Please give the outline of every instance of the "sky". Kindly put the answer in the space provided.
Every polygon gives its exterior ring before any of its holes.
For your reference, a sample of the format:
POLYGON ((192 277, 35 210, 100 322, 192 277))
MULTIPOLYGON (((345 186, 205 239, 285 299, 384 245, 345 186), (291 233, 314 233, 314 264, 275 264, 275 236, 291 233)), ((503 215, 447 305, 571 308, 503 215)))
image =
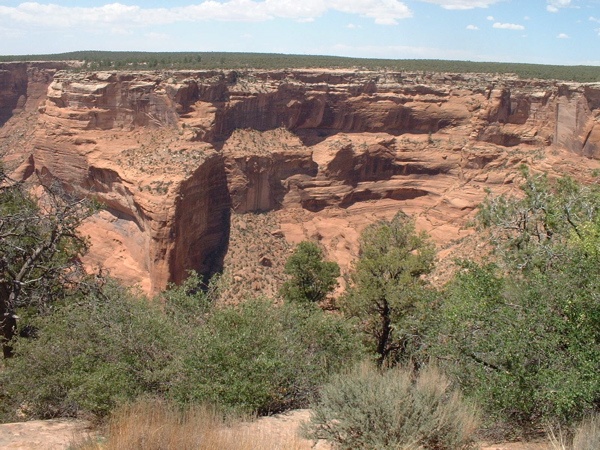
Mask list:
POLYGON ((59 53, 80 50, 144 51, 211 51, 309 54, 398 59, 440 59, 574 65, 600 65, 600 0, 185 0, 159 1, 123 0, 119 2, 60 0, 49 2, 29 2, 0 0, 0 55, 59 53))

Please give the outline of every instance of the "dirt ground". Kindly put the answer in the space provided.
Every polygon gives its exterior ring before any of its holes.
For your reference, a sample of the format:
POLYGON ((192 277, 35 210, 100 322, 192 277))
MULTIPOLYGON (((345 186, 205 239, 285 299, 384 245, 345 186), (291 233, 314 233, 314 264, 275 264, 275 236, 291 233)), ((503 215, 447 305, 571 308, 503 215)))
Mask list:
MULTIPOLYGON (((66 450, 73 443, 94 435, 87 422, 83 421, 57 419, 55 420, 39 421, 5 424, 0 424, 0 449, 23 450, 66 450)), ((332 448, 325 442, 314 442, 297 438, 298 429, 301 423, 309 418, 310 410, 296 410, 287 413, 269 417, 264 417, 252 422, 244 423, 238 426, 247 428, 248 433, 256 436, 257 450, 261 450, 260 443, 265 436, 269 436, 269 442, 279 442, 281 450, 287 450, 290 442, 294 442, 294 446, 299 450, 309 449, 328 450, 332 448)), ((546 442, 535 442, 533 443, 481 443, 481 450, 545 450, 551 448, 546 442)))
POLYGON ((60 450, 67 449, 75 440, 79 440, 83 438, 91 432, 88 422, 62 419, 54 419, 56 420, 35 421, 16 423, 0 424, 0 449, 39 450, 60 450))

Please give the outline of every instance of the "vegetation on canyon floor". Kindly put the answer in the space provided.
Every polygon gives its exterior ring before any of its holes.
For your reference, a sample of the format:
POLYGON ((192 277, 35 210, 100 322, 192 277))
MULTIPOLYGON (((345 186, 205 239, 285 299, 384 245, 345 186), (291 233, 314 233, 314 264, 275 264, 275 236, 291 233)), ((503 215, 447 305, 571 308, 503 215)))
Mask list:
MULTIPOLYGON (((20 317, 18 332, 6 335, 14 357, 5 359, 0 374, 1 419, 68 417, 108 417, 119 405, 150 396, 184 409, 207 403, 238 413, 268 414, 312 404, 316 410, 309 428, 346 448, 398 448, 458 448, 468 446, 472 438, 475 406, 483 410, 486 428, 502 423, 517 431, 561 426, 566 447, 578 439, 575 426, 600 411, 600 244, 600 185, 582 186, 567 177, 556 182, 524 172, 521 198, 489 197, 481 207, 477 223, 495 250, 486 261, 460 261, 460 269, 448 285, 435 289, 426 278, 434 262, 434 249, 425 236, 416 232, 413 221, 403 214, 368 227, 362 235, 360 256, 346 290, 337 300, 327 299, 328 312, 321 307, 333 289, 338 266, 325 262, 317 244, 303 242, 288 261, 289 281, 279 299, 253 299, 234 305, 219 302, 218 279, 207 286, 192 272, 182 286, 171 286, 153 301, 102 276, 84 276, 63 262, 73 262, 84 247, 74 231, 59 242, 51 239, 56 232, 52 224, 73 225, 88 213, 85 208, 74 216, 54 214, 47 225, 41 218, 45 210, 30 197, 24 184, 8 182, 4 175, 0 195, 1 268, 2 286, 21 286, 25 301, 12 306, 3 295, 3 310, 20 317), (23 259, 18 252, 30 247, 40 264, 25 277, 13 278, 14 265, 23 259), (54 260, 68 277, 35 288, 54 260), (22 210, 41 217, 27 220, 27 229, 12 226, 22 210), (345 410, 352 403, 353 415, 345 410)), ((597 443, 598 420, 591 418, 580 431, 597 443)), ((59 195, 52 212, 71 204, 68 197, 59 195)))
POLYGON ((582 82, 600 82, 600 66, 567 66, 515 63, 434 60, 419 59, 415 60, 404 59, 400 60, 340 57, 334 56, 214 52, 119 52, 97 51, 79 51, 68 53, 41 55, 14 55, 0 56, 0 62, 17 61, 82 61, 83 65, 73 67, 69 70, 171 70, 264 69, 269 70, 303 68, 328 68, 401 71, 409 72, 515 74, 522 78, 552 79, 582 82))

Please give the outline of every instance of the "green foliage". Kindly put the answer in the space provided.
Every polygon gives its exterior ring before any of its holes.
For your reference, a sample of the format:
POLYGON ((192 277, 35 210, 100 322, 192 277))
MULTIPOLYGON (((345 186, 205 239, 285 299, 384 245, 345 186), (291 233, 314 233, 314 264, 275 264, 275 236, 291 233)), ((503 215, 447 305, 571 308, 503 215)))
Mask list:
POLYGON ((181 402, 203 402, 207 401, 234 408, 262 413, 271 413, 294 407, 306 406, 308 398, 327 378, 329 374, 339 370, 361 356, 360 345, 350 325, 340 318, 324 312, 312 305, 286 304, 275 308, 270 300, 251 300, 238 305, 214 309, 208 319, 204 328, 196 330, 196 337, 189 339, 184 358, 184 375, 176 387, 174 397, 181 402))
POLYGON ((333 291, 337 285, 336 278, 340 276, 340 270, 338 264, 334 262, 324 261, 322 251, 317 244, 308 241, 304 241, 299 243, 294 252, 288 259, 285 266, 285 273, 291 276, 291 279, 284 284, 280 293, 286 300, 300 302, 319 302, 325 299, 327 295, 333 291))
POLYGON ((596 298, 599 286, 597 268, 593 268, 593 278, 584 277, 580 271, 592 270, 576 263, 571 267, 562 267, 564 273, 540 274, 523 279, 496 274, 493 267, 470 264, 448 289, 448 297, 442 309, 444 325, 440 331, 444 350, 443 359, 455 359, 455 374, 465 390, 474 394, 492 415, 524 426, 551 421, 570 423, 596 407, 600 398, 600 378, 597 370, 600 363, 600 309, 596 298))
POLYGON ((443 361, 454 361, 448 368, 460 382, 464 390, 476 396, 491 415, 521 426, 533 426, 548 422, 568 424, 581 419, 584 414, 598 409, 600 402, 600 301, 600 261, 592 240, 593 235, 585 227, 595 228, 598 221, 598 188, 578 186, 571 179, 562 179, 553 186, 543 177, 527 176, 523 189, 525 196, 520 199, 489 199, 482 210, 482 224, 490 227, 497 246, 498 266, 463 263, 463 269, 448 287, 446 300, 441 308, 436 351, 443 361))
POLYGON ((19 408, 27 417, 44 418, 90 414, 101 416, 109 412, 121 401, 132 399, 143 393, 166 393, 174 376, 172 361, 176 358, 177 335, 156 305, 121 288, 111 285, 104 287, 103 292, 89 295, 79 301, 56 306, 52 313, 37 317, 32 323, 38 330, 38 339, 19 339, 15 344, 15 357, 6 361, 4 370, 0 374, 3 390, 5 419, 15 419, 11 416, 19 408))
POLYGON ((477 416, 475 410, 465 404, 458 392, 451 390, 448 380, 434 367, 426 367, 416 377, 408 370, 398 367, 381 372, 366 364, 353 372, 336 376, 322 389, 319 401, 312 406, 313 413, 306 429, 308 435, 313 438, 324 438, 344 449, 457 449, 471 448, 473 434, 477 425, 477 416))
POLYGON ((435 251, 434 245, 428 242, 426 234, 416 232, 414 222, 403 213, 399 213, 389 222, 380 222, 366 228, 360 238, 360 258, 356 265, 349 290, 342 302, 342 308, 346 314, 359 318, 363 330, 368 337, 369 345, 378 356, 379 365, 383 364, 386 360, 390 363, 406 358, 419 347, 424 315, 429 312, 431 292, 427 292, 426 285, 421 276, 432 270, 435 251))
POLYGON ((0 62, 13 61, 63 61, 70 60, 85 61, 82 68, 69 67, 68 70, 114 70, 115 68, 135 70, 186 69, 245 69, 334 68, 405 71, 410 72, 437 73, 442 72, 461 73, 515 74, 522 78, 554 79, 583 82, 600 82, 600 68, 596 66, 565 66, 511 63, 434 60, 419 59, 415 60, 403 59, 396 60, 388 59, 356 58, 316 55, 301 55, 253 53, 199 52, 120 52, 98 51, 78 51, 69 53, 38 55, 12 55, 0 56, 0 62))
POLYGON ((306 405, 308 397, 333 373, 362 356, 360 343, 351 325, 341 318, 324 312, 315 306, 291 304, 275 307, 271 301, 249 301, 238 306, 217 307, 209 300, 210 294, 197 289, 199 278, 192 273, 184 285, 175 287, 162 294, 163 301, 150 302, 145 298, 111 284, 78 299, 56 305, 44 315, 33 318, 29 323, 36 327, 38 337, 34 339, 18 339, 15 344, 15 357, 6 361, 0 376, 3 420, 15 419, 19 413, 31 418, 90 415, 103 417, 122 401, 130 401, 141 395, 151 395, 174 399, 179 403, 210 402, 241 411, 266 413, 306 405))
POLYGON ((543 271, 564 260, 569 247, 578 247, 585 254, 598 254, 596 239, 600 232, 600 188, 597 184, 590 186, 584 186, 576 183, 572 178, 564 177, 551 186, 546 175, 530 175, 525 167, 523 173, 525 180, 521 186, 524 195, 520 198, 496 197, 489 196, 480 207, 478 218, 480 226, 491 229, 494 243, 503 263, 509 264, 510 268, 523 271, 539 270, 543 271))
POLYGON ((0 165, 0 241, 0 335, 3 345, 4 357, 12 355, 9 343, 14 334, 16 325, 15 319, 17 307, 34 306, 40 311, 56 301, 79 289, 80 274, 77 260, 86 250, 86 242, 77 232, 79 225, 99 208, 95 203, 87 199, 74 198, 66 193, 56 183, 42 184, 42 195, 40 199, 32 199, 24 185, 8 178, 0 165))
POLYGON ((186 323, 189 325, 198 325, 202 323, 205 317, 210 311, 214 304, 214 298, 216 294, 217 277, 215 275, 208 286, 204 284, 201 277, 194 271, 188 271, 188 276, 181 285, 169 284, 168 288, 158 296, 155 300, 165 304, 165 311, 172 321, 179 323, 186 323))

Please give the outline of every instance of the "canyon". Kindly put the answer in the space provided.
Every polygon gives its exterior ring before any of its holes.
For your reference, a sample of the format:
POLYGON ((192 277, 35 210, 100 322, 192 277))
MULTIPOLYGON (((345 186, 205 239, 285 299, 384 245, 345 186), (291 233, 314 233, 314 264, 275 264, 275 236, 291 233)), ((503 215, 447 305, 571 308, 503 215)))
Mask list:
POLYGON ((360 230, 372 222, 393 217, 400 210, 415 217, 418 229, 426 230, 438 245, 441 260, 455 254, 474 232, 468 225, 488 191, 496 195, 517 191, 521 164, 551 176, 570 175, 585 182, 592 182, 592 170, 600 168, 600 85, 524 79, 508 75, 456 74, 323 69, 289 70, 90 72, 69 70, 68 63, 0 63, 0 152, 4 166, 16 180, 55 179, 75 195, 96 197, 105 207, 85 224, 82 230, 92 245, 83 262, 90 268, 101 266, 130 286, 135 284, 150 295, 184 279, 191 268, 208 277, 225 269, 232 271, 230 292, 248 289, 269 294, 277 292, 278 275, 290 247, 306 238, 319 241, 329 259, 336 260, 347 274, 358 254, 360 230))

